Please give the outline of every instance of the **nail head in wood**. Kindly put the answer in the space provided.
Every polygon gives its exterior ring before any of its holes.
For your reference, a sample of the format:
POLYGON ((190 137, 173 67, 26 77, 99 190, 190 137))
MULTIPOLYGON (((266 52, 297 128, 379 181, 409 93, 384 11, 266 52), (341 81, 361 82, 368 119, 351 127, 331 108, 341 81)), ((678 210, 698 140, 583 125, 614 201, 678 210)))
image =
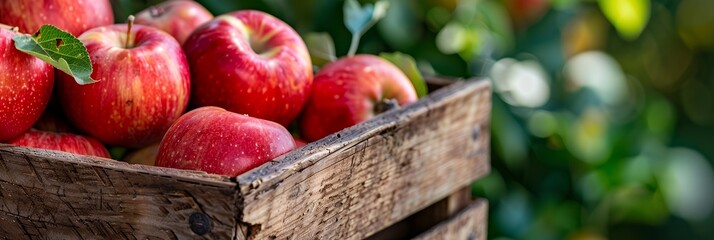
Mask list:
POLYGON ((198 213, 193 213, 189 218, 189 222, 191 230, 196 234, 200 236, 210 232, 211 228, 211 223, 210 219, 207 215, 203 213, 197 212, 198 213))
POLYGON ((472 130, 472 134, 471 136, 474 141, 478 140, 481 134, 481 126, 479 125, 477 126, 475 126, 472 130))
POLYGON ((476 240, 476 233, 472 231, 473 232, 470 232, 467 238, 467 240, 476 240))

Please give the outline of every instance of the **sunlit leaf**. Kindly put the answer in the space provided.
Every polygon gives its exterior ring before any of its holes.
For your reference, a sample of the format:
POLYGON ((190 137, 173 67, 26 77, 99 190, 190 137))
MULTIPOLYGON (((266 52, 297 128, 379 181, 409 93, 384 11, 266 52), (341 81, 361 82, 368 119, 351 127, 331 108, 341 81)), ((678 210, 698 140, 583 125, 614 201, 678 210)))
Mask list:
POLYGON ((686 148, 674 148, 669 151, 668 160, 659 177, 667 204, 673 213, 686 219, 694 221, 706 219, 714 209, 714 172, 710 163, 706 158, 696 151, 686 148))
POLYGON ((87 84, 95 82, 90 76, 93 71, 90 58, 86 48, 83 43, 69 33, 61 30, 51 25, 43 25, 35 35, 18 34, 13 37, 14 42, 17 49, 41 59, 49 63, 58 69, 74 77, 75 81, 79 84, 87 84))
POLYGON ((419 70, 413 57, 399 52, 395 52, 393 53, 381 53, 380 57, 394 64, 401 69, 410 80, 415 89, 418 97, 422 97, 428 94, 427 86, 425 81, 419 70))
POLYGON ((437 35, 436 44, 439 50, 443 53, 448 54, 452 54, 457 53, 463 49, 467 43, 466 28, 462 25, 456 22, 452 22, 445 26, 437 35))
POLYGON ((312 63, 315 65, 321 66, 336 59, 336 55, 335 51, 334 42, 330 35, 327 33, 308 33, 303 37, 310 53, 312 59, 312 63))
POLYGON ((617 30, 621 37, 630 40, 634 40, 642 33, 649 20, 651 8, 650 7, 650 0, 599 0, 599 6, 604 14, 617 30))

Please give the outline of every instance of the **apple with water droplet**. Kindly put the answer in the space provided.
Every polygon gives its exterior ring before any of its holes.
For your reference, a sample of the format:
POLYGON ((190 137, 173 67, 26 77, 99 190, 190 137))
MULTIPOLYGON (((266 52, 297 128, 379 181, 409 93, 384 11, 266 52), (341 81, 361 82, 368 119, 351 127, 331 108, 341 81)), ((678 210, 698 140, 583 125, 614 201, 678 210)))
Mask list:
POLYGON ((234 113, 218 107, 201 107, 185 114, 174 123, 161 141, 156 166, 205 171, 209 173, 236 176, 263 164, 295 148, 295 143, 292 136, 286 128, 274 122, 234 113))
POLYGON ((4 142, 14 138, 27 131, 39 119, 47 105, 51 95, 54 81, 54 68, 49 64, 33 56, 24 53, 16 49, 12 38, 18 33, 8 28, 10 27, 0 25, 0 142, 4 142))
POLYGON ((181 47, 173 37, 158 29, 139 25, 132 26, 131 20, 129 24, 120 24, 95 28, 87 31, 77 38, 86 45, 94 70, 91 77, 99 82, 79 86, 71 76, 61 73, 57 81, 59 99, 67 117, 79 130, 110 145, 134 148, 142 147, 159 141, 169 127, 186 109, 190 92, 190 75, 185 56, 181 47))
POLYGON ((175 0, 173 1, 167 1, 148 8, 136 14, 136 23, 154 27, 164 31, 175 37, 180 44, 183 44, 193 30, 204 23, 212 19, 213 15, 206 9, 197 2, 186 0, 175 0))
POLYGON ((183 46, 189 60, 192 77, 192 88, 191 103, 196 106, 217 106, 235 112, 276 122, 286 126, 297 117, 307 99, 313 79, 311 60, 304 42, 298 34, 289 25, 274 17, 262 12, 250 10, 242 10, 219 16, 196 29, 183 46))
POLYGON ((20 32, 29 33, 33 33, 39 30, 42 25, 51 24, 76 36, 91 28, 113 24, 114 18, 112 10, 109 0, 0 0, 0 23, 19 27, 20 32))
POLYGON ((42 132, 42 131, 30 130, 19 137, 9 142, 9 144, 34 148, 62 151, 76 154, 94 156, 106 158, 110 158, 109 152, 100 142, 93 138, 69 133, 42 132))

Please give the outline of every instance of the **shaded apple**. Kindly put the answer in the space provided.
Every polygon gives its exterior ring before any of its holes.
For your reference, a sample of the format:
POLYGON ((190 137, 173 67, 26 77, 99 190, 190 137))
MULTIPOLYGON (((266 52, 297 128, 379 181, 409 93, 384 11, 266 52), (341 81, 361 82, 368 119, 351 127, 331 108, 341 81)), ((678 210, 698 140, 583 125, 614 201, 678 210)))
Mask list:
POLYGON ((391 63, 378 57, 370 55, 357 55, 355 56, 342 58, 323 67, 315 76, 312 92, 300 119, 300 129, 304 139, 311 142, 364 121, 382 112, 392 108, 396 105, 401 106, 416 101, 417 96, 412 84, 402 71, 391 63))
POLYGON ((113 24, 114 18, 109 0, 2 0, 0 3, 0 23, 6 24, 19 27, 20 31, 26 33, 33 33, 39 30, 42 25, 47 24, 51 24, 76 36, 91 28, 113 24))
POLYGON ((47 105, 51 95, 54 81, 54 68, 49 64, 33 56, 24 53, 16 49, 12 38, 18 33, 5 26, 0 26, 0 142, 4 142, 14 138, 27 131, 40 117, 47 105))
MULTIPOLYGON (((49 109, 55 106, 50 106, 52 105, 52 100, 50 100, 50 104, 33 126, 33 128, 41 131, 54 132, 75 132, 77 131, 69 122, 64 114, 60 111, 54 111, 54 109, 49 109)), ((58 108, 60 106, 56 106, 58 108)))
POLYGON ((299 114, 307 98, 313 78, 311 60, 304 42, 300 37, 289 25, 274 17, 260 11, 244 10, 219 16, 196 29, 191 35, 184 45, 190 65, 192 77, 192 88, 191 103, 196 106, 217 106, 235 112, 276 122, 286 126, 299 114))
POLYGON ((30 130, 19 137, 9 142, 9 144, 27 147, 61 151, 77 154, 94 156, 106 158, 110 158, 109 152, 107 150, 100 142, 93 138, 69 133, 41 132, 43 131, 30 130))
POLYGON ((269 121, 231 112, 217 107, 201 107, 185 114, 174 123, 161 141, 156 166, 205 171, 210 173, 234 176, 244 173, 295 148, 295 143, 290 133, 282 125, 269 121))
POLYGON ((175 37, 180 44, 183 44, 190 34, 194 30, 199 26, 212 19, 213 15, 206 9, 197 2, 186 0, 176 0, 172 1, 167 1, 148 8, 136 14, 136 23, 154 27, 164 31, 175 37))

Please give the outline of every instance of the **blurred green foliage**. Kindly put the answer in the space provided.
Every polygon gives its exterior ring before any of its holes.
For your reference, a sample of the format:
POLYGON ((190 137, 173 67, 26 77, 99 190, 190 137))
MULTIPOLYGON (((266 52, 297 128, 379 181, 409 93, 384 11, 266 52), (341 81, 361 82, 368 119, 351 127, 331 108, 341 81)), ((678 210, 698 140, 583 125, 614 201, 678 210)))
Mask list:
MULTIPOLYGON (((714 177, 712 173, 714 118, 714 1, 705 0, 391 0, 386 17, 364 35, 358 53, 403 52, 414 57, 423 74, 470 78, 474 76, 489 77, 494 86, 492 121, 493 173, 473 186, 474 194, 490 199, 489 239, 714 239, 714 219, 712 212, 714 201, 714 177)), ((352 37, 343 23, 342 0, 278 0, 242 1, 201 0, 202 4, 216 14, 242 9, 256 9, 268 12, 288 22, 302 35, 324 31, 334 39, 337 56, 345 55, 352 37)), ((158 1, 113 0, 117 21, 158 1)))

